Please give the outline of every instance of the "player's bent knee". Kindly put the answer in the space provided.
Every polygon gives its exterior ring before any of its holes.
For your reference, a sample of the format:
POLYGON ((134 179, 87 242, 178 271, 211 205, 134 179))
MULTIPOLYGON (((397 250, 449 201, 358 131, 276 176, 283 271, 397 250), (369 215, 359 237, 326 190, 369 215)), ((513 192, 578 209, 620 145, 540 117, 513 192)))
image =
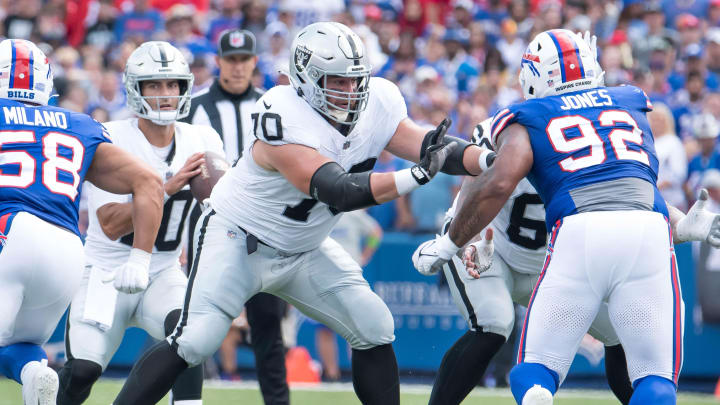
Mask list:
POLYGON ((65 364, 64 368, 70 370, 70 378, 68 384, 73 391, 82 391, 90 387, 98 380, 102 373, 102 369, 101 365, 89 360, 79 359, 71 359, 65 364))
POLYGON ((188 365, 188 367, 193 367, 198 365, 211 356, 219 347, 219 343, 217 346, 209 345, 203 345, 201 341, 194 344, 190 344, 186 342, 182 342, 176 347, 176 352, 188 365))
POLYGON ((394 342, 394 321, 389 310, 386 306, 382 314, 377 313, 365 318, 364 322, 359 322, 355 325, 355 329, 352 334, 347 340, 350 345, 353 349, 364 350, 394 342))
POLYGON ((168 336, 172 334, 179 321, 182 311, 182 310, 178 308, 169 312, 164 321, 164 328, 165 336, 168 336))
POLYGON ((484 332, 493 333, 504 336, 507 341, 514 327, 515 319, 514 307, 512 302, 499 299, 484 299, 481 304, 473 308, 483 308, 480 314, 476 313, 477 321, 477 328, 470 324, 470 329, 476 332, 484 332))

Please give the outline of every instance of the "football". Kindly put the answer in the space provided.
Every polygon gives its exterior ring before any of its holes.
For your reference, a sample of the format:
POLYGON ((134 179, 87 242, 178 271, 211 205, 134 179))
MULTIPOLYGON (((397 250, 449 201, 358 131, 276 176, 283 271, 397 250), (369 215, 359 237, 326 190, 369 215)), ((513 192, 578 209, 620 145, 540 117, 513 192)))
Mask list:
POLYGON ((206 151, 204 155, 205 163, 200 166, 201 173, 190 179, 189 183, 191 192, 197 201, 201 203, 210 196, 213 187, 227 170, 231 167, 220 154, 210 151, 206 151))

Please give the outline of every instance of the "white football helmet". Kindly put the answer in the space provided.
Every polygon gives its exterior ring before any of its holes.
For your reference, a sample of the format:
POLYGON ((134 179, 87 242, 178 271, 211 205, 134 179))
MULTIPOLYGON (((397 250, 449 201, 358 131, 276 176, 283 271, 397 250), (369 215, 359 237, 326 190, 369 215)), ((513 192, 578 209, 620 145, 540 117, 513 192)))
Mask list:
POLYGON ((123 81, 127 94, 127 100, 128 106, 137 116, 148 119, 159 125, 169 125, 177 120, 185 117, 189 114, 191 101, 191 92, 194 80, 188 64, 180 51, 166 41, 150 41, 144 43, 129 56, 123 76, 123 81), (177 109, 173 111, 162 111, 154 110, 150 105, 157 106, 153 99, 168 98, 164 96, 147 97, 141 94, 140 82, 150 80, 162 80, 165 79, 178 79, 180 86, 177 109))
POLYGON ((315 109, 330 120, 343 124, 352 125, 359 119, 359 115, 366 107, 369 95, 368 83, 371 70, 362 41, 350 28, 338 22, 319 22, 307 26, 297 34, 291 46, 292 59, 289 64, 289 78, 292 85, 303 98, 315 109), (337 76, 357 78, 356 91, 347 92, 327 90, 326 81, 328 76, 337 76), (347 106, 341 106, 332 100, 347 100, 347 106))
POLYGON ((15 100, 43 105, 47 105, 53 88, 53 76, 49 61, 45 54, 32 42, 20 39, 7 39, 0 42, 0 98, 15 100))
POLYGON ((519 78, 525 99, 538 98, 598 87, 604 85, 604 74, 597 60, 597 52, 595 46, 595 38, 586 33, 584 37, 571 31, 563 29, 555 29, 540 33, 531 41, 522 57, 519 78))

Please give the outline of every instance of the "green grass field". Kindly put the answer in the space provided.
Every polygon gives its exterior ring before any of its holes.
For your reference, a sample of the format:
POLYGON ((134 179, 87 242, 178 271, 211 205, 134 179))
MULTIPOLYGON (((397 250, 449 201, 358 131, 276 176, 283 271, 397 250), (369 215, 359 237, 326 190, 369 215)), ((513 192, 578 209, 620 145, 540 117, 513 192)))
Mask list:
MULTIPOLYGON (((294 386, 291 390, 291 401, 293 405, 360 405, 353 392, 351 384, 324 384, 316 387, 306 387, 294 386)), ((241 383, 223 383, 207 382, 203 394, 203 405, 262 405, 262 401, 255 382, 241 383)), ((619 404, 609 392, 582 390, 561 390, 555 401, 555 405, 602 405, 619 404)), ((475 389, 462 405, 515 405, 508 389, 475 389)), ((103 379, 95 385, 90 398, 85 404, 90 405, 109 405, 120 389, 122 381, 103 379)), ((426 405, 431 387, 422 385, 402 385, 402 405, 426 405)), ((0 405, 15 405, 22 404, 20 386, 15 382, 3 379, 0 383, 0 405)), ((680 394, 678 405, 720 404, 720 402, 710 395, 680 394)), ((167 399, 164 399, 160 404, 167 404, 167 399)))

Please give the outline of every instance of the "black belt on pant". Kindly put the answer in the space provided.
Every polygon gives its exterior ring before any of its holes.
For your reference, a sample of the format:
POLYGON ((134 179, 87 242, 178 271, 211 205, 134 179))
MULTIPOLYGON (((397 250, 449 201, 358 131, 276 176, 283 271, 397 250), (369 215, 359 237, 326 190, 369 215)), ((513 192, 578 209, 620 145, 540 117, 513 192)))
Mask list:
POLYGON ((246 234, 246 240, 247 254, 249 255, 257 251, 258 243, 266 246, 271 247, 271 246, 258 239, 254 234, 250 233, 243 228, 239 226, 237 227, 246 234))

